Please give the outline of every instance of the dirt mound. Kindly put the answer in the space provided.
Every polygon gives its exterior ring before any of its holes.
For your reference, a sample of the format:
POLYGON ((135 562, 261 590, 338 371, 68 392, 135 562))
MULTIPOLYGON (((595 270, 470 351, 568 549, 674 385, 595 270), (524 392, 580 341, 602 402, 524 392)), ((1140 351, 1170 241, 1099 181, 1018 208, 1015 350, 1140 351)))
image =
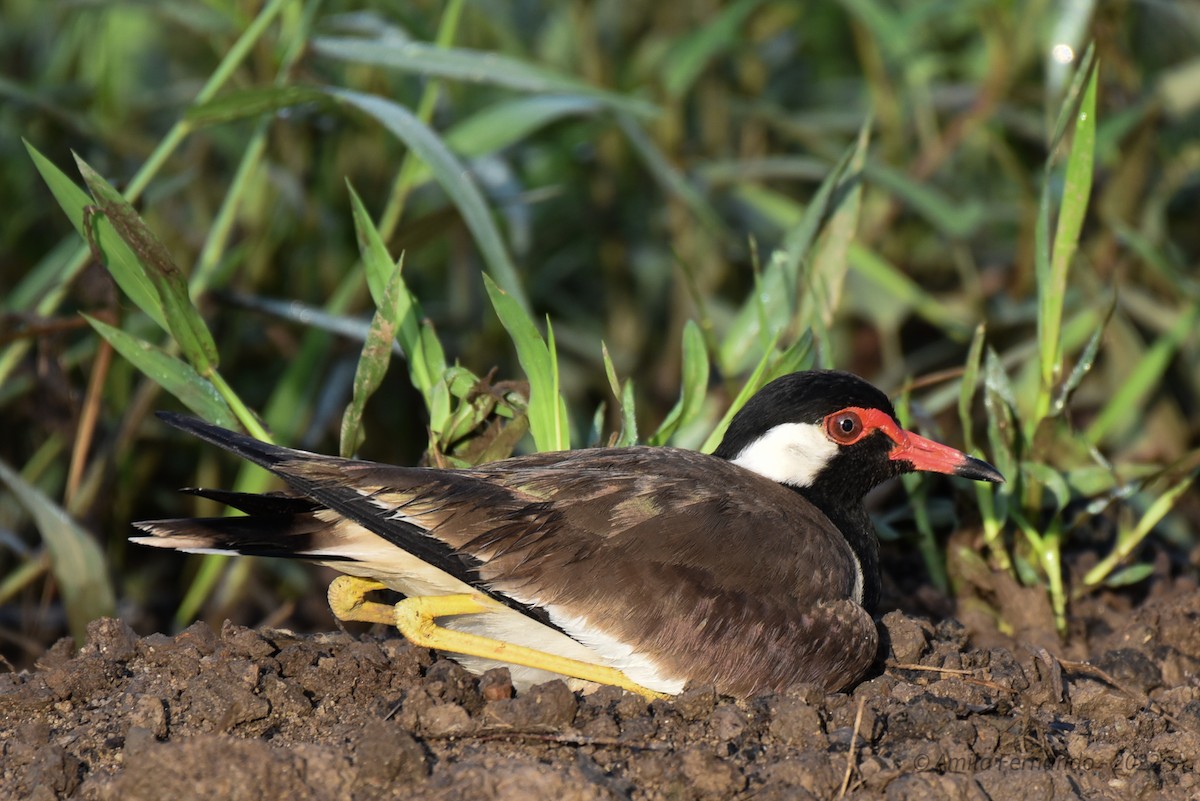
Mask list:
POLYGON ((40 799, 345 799, 349 798, 589 800, 594 799, 832 799, 866 799, 1195 798, 1200 791, 1196 770, 1200 744, 1200 592, 1182 580, 1135 611, 1091 626, 1090 665, 1060 661, 1041 648, 972 647, 963 628, 951 620, 937 625, 893 611, 882 620, 890 641, 889 659, 851 693, 827 694, 813 689, 737 702, 694 687, 673 701, 648 703, 610 688, 579 699, 557 681, 515 696, 503 670, 478 678, 399 639, 257 631, 227 624, 219 633, 200 623, 177 635, 140 638, 120 620, 96 621, 78 654, 65 641, 46 654, 33 672, 0 676, 0 797, 40 799))

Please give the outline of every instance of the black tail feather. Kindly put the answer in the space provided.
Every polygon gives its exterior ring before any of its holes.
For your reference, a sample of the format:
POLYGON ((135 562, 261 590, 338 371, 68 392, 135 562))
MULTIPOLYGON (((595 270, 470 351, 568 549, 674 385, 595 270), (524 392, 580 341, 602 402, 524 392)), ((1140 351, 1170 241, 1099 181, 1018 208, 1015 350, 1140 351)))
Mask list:
POLYGON ((270 444, 236 432, 228 430, 191 416, 171 412, 159 411, 155 415, 171 426, 233 453, 266 469, 271 469, 281 462, 294 459, 301 455, 310 456, 315 454, 270 444))
POLYGON ((215 501, 252 515, 290 515, 307 513, 322 508, 320 504, 306 497, 273 492, 262 494, 240 492, 207 488, 185 488, 178 491, 183 493, 215 501))

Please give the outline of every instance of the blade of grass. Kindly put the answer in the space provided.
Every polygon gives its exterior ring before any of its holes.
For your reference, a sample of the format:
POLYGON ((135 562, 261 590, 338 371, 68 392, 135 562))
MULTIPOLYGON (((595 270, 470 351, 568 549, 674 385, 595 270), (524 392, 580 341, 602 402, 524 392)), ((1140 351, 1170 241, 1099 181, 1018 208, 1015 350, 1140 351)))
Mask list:
POLYGON ((1055 397, 1051 409, 1052 414, 1058 415, 1064 411, 1071 396, 1091 370, 1098 354, 1099 348, 1115 307, 1115 294, 1101 325, 1095 329, 1077 360, 1075 365, 1055 397))
POLYGON ((676 431, 688 425, 701 410, 708 386, 710 366, 702 332, 694 321, 689 320, 683 329, 682 348, 682 369, 680 397, 657 430, 647 441, 652 445, 663 445, 670 441, 676 431))
POLYGON ((193 105, 186 112, 184 118, 195 128, 223 124, 243 119, 272 114, 306 104, 328 104, 329 100, 327 93, 314 87, 293 84, 239 89, 207 101, 193 105))
POLYGON ((1166 334, 1158 338, 1142 357, 1085 431, 1085 438, 1090 445, 1098 445, 1115 433, 1120 433, 1134 421, 1141 419, 1141 408, 1144 402, 1162 383, 1162 379, 1182 341, 1193 333, 1200 317, 1200 307, 1193 305, 1187 312, 1182 314, 1166 334))
MULTIPOLYGON (((958 410, 966 451, 971 454, 978 453, 975 444, 972 408, 979 381, 985 340, 986 328, 982 322, 976 329, 968 354, 960 387, 958 410)), ((1013 567, 1003 540, 1003 519, 996 514, 994 490, 992 483, 973 482, 983 530, 984 542, 994 565, 1000 570, 1013 574, 1013 567)))
POLYGON ((632 380, 627 380, 622 388, 606 344, 602 340, 601 345, 603 362, 610 389, 617 403, 622 422, 622 426, 615 443, 615 447, 626 447, 637 444, 638 438, 632 380))
POLYGON ((774 348, 779 336, 779 334, 765 350, 753 371, 732 403, 700 449, 703 453, 712 453, 720 443, 726 432, 733 418, 749 398, 767 383, 768 369, 774 357, 774 348))
POLYGON ((89 216, 86 211, 95 201, 35 148, 26 141, 26 149, 31 159, 62 209, 81 236, 88 240, 87 226, 91 223, 93 240, 104 255, 110 273, 117 284, 136 306, 149 316, 165 331, 169 330, 160 299, 152 283, 138 262, 136 254, 120 237, 109 220, 89 216))
MULTIPOLYGON (((76 155, 78 167, 101 211, 135 256, 134 264, 109 269, 133 269, 139 271, 153 288, 172 337, 190 364, 202 375, 208 377, 218 366, 218 357, 216 345, 204 321, 190 299, 186 277, 174 263, 166 248, 124 198, 83 160, 76 155)), ((105 254, 106 267, 109 260, 105 254)))
POLYGON ((1193 471, 1178 482, 1156 499, 1147 509, 1133 529, 1123 532, 1119 535, 1117 544, 1113 551, 1086 574, 1084 578, 1084 584, 1089 587, 1094 587, 1104 582, 1116 567, 1129 557, 1136 548, 1171 509, 1182 494, 1190 488, 1200 471, 1193 471))
MULTIPOLYGON (((218 356, 216 346, 201 316, 191 301, 185 276, 174 264, 167 250, 124 198, 77 156, 80 171, 99 204, 99 209, 132 256, 132 263, 122 261, 121 269, 137 271, 151 284, 169 332, 197 373, 212 384, 245 429, 261 439, 270 440, 257 418, 217 371, 218 356)), ((92 224, 100 218, 84 209, 85 236, 112 272, 114 263, 92 235, 92 224)), ((118 248, 116 252, 123 254, 124 250, 118 248)))
POLYGON ((553 336, 549 334, 549 347, 524 309, 488 276, 484 275, 485 287, 496 313, 516 347, 519 362, 530 384, 528 411, 530 430, 538 451, 566 450, 570 447, 565 404, 558 390, 558 369, 553 348, 553 336))
POLYGON ((739 372, 746 367, 753 346, 763 337, 770 338, 785 327, 795 315, 799 299, 800 273, 809 256, 812 245, 829 210, 835 192, 857 150, 856 146, 848 148, 830 171, 795 225, 788 228, 781 248, 772 255, 761 281, 756 282, 755 291, 742 305, 728 328, 717 356, 723 372, 730 374, 739 372))
POLYGON ((1116 588, 1133 585, 1147 578, 1154 573, 1154 565, 1150 563, 1138 563, 1120 569, 1112 573, 1104 582, 1104 586, 1111 588, 1116 588))
POLYGON ((71 632, 77 643, 84 643, 87 623, 96 618, 115 614, 115 595, 107 573, 107 566, 102 551, 91 535, 77 524, 66 512, 4 462, 0 460, 0 479, 33 517, 49 553, 53 572, 63 599, 71 632))
POLYGON ((388 99, 348 90, 328 89, 330 95, 372 117, 401 140, 429 165, 436 179, 458 208, 484 256, 490 273, 498 286, 524 310, 528 313, 529 304, 505 245, 480 191, 473 178, 437 135, 408 110, 388 99))
POLYGON ((340 455, 348 459, 356 452, 364 438, 362 430, 362 417, 367 401, 381 385, 390 362, 392 347, 401 317, 409 303, 400 299, 406 292, 401 277, 403 263, 402 259, 395 266, 373 318, 355 372, 352 399, 344 412, 340 434, 340 455))
POLYGON ((687 93, 711 61, 721 53, 737 44, 739 32, 753 12, 762 4, 762 0, 739 0, 722 9, 696 31, 677 39, 664 59, 662 77, 664 87, 668 95, 674 98, 681 98, 687 93))
POLYGON ((459 48, 439 47, 415 41, 398 43, 361 38, 339 37, 318 37, 311 42, 312 49, 320 55, 341 60, 474 83, 485 83, 540 95, 553 94, 570 94, 592 98, 614 109, 644 117, 655 116, 659 111, 654 105, 642 100, 598 89, 582 81, 555 71, 491 52, 482 52, 459 48))
MULTIPOLYGON (((929 514, 927 485, 919 475, 910 473, 902 476, 901 480, 910 502, 909 507, 912 511, 917 533, 917 547, 921 555, 930 579, 934 586, 944 593, 949 591, 949 582, 943 552, 934 533, 929 514)), ((895 408, 902 424, 907 429, 911 423, 911 388, 906 386, 895 402, 895 408)))
POLYGON ((443 384, 447 367, 442 346, 431 326, 421 321, 421 310, 419 304, 408 288, 388 253, 381 235, 356 192, 350 186, 350 195, 361 257, 371 294, 380 309, 395 306, 395 334, 407 359, 410 381, 423 397, 430 415, 430 429, 436 435, 442 434, 449 413, 448 398, 437 389, 443 384), (391 281, 397 281, 394 298, 388 301, 386 289, 391 281))
POLYGON ((1078 243, 1091 194, 1095 151, 1097 69, 1093 67, 1076 118, 1074 137, 1067 164, 1063 192, 1052 248, 1048 252, 1049 204, 1050 181, 1047 173, 1038 221, 1037 250, 1039 312, 1038 325, 1040 383, 1034 410, 1026 430, 1033 433, 1050 411, 1052 397, 1061 374, 1063 356, 1061 330, 1068 274, 1078 243))
POLYGON ((868 118, 861 127, 850 160, 833 193, 836 204, 818 244, 809 269, 801 284, 803 292, 793 324, 794 333, 819 323, 822 328, 828 329, 840 304, 840 297, 848 262, 847 253, 857 231, 861 206, 863 168, 866 161, 872 121, 868 118))
POLYGON ((213 385, 186 363, 155 346, 90 316, 84 315, 89 324, 123 356, 144 375, 152 380, 194 412, 208 421, 226 428, 236 428, 238 424, 237 418, 213 385))

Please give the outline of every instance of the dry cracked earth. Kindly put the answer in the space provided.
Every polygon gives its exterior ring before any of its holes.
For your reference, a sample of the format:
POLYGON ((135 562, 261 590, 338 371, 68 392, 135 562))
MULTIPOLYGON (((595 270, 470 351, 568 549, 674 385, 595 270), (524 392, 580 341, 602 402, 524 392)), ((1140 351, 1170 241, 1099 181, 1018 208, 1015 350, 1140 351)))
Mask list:
POLYGON ((890 643, 878 666, 852 692, 829 694, 811 688, 743 701, 719 697, 708 687, 692 687, 674 701, 650 703, 609 688, 581 698, 556 681, 515 695, 503 670, 478 678, 394 636, 317 634, 196 624, 175 636, 138 636, 121 620, 95 621, 82 648, 60 641, 30 671, 0 675, 0 798, 138 799, 508 799, 566 801, 601 799, 1068 799, 1187 799, 1200 797, 1200 591, 1189 579, 1163 580, 1136 607, 1116 594, 1092 599, 1073 647, 1057 655, 1027 643, 972 636, 952 618, 936 624, 895 610, 880 621, 890 643))

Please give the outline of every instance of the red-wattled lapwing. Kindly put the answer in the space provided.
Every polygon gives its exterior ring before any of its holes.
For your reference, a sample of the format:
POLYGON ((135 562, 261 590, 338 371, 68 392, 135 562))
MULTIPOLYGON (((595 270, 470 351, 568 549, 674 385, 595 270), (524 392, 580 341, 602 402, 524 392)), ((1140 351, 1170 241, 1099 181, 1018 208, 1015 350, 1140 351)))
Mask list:
POLYGON ((191 490, 244 511, 249 516, 140 522, 138 543, 193 552, 222 552, 309 559, 346 573, 330 586, 330 604, 338 618, 392 623, 418 645, 446 651, 474 672, 507 664, 518 687, 563 676, 621 686, 648 696, 679 693, 688 681, 711 684, 723 693, 744 697, 807 682, 838 690, 859 679, 876 657, 878 635, 871 613, 880 595, 877 540, 862 497, 888 477, 925 470, 998 483, 1004 479, 991 465, 902 429, 886 395, 853 374, 811 370, 782 377, 758 392, 735 417, 715 455, 665 447, 604 448, 528 455, 462 470, 399 467, 326 456, 269 445, 191 418, 164 414, 165 421, 268 469, 286 481, 292 494, 251 495, 211 490, 191 490), (408 597, 394 606, 365 600, 366 593, 387 587, 408 597))

